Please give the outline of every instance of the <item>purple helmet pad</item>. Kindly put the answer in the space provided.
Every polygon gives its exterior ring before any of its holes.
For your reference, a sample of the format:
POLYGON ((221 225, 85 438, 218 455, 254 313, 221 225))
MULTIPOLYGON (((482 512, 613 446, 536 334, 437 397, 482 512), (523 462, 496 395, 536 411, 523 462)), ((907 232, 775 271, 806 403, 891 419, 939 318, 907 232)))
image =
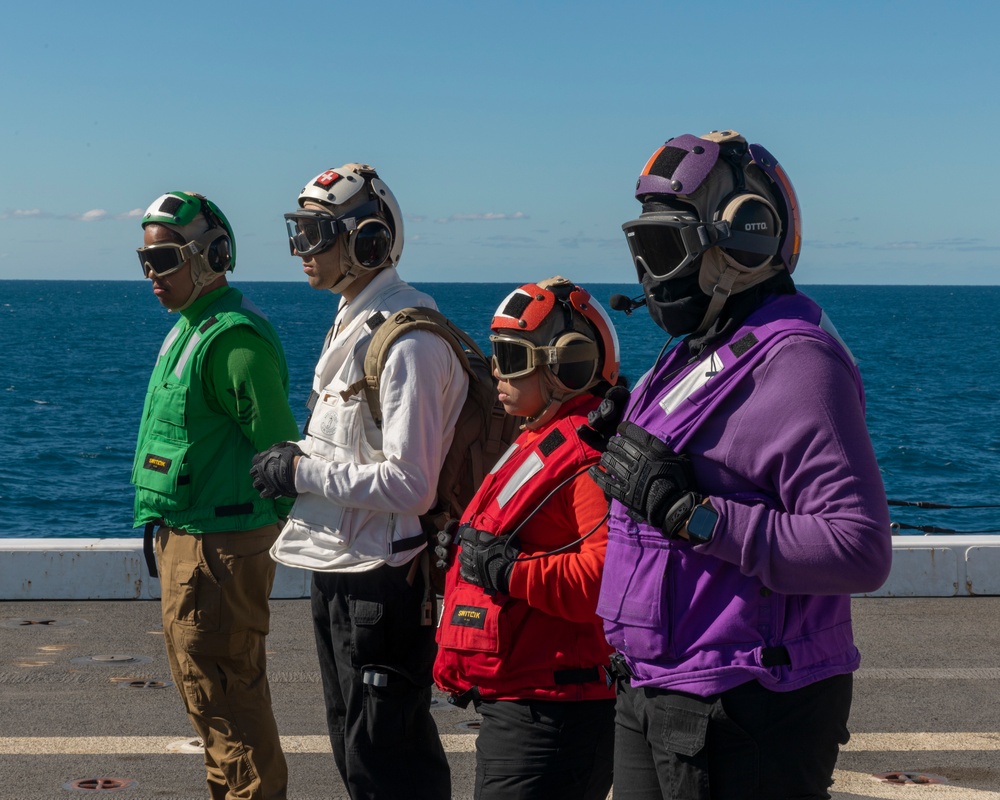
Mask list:
POLYGON ((720 148, 717 143, 689 134, 685 134, 669 140, 650 157, 638 179, 635 194, 637 198, 650 194, 689 195, 695 191, 707 177, 718 160, 720 148))

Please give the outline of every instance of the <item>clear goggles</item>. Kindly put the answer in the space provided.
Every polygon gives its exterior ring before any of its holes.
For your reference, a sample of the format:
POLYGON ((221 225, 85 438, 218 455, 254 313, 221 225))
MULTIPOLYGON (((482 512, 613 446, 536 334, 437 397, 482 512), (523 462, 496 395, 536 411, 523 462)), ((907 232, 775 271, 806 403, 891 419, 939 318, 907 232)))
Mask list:
POLYGON ((375 200, 351 211, 350 216, 337 217, 327 212, 309 209, 304 209, 284 214, 289 240, 290 252, 292 256, 309 256, 326 251, 336 243, 338 236, 342 233, 357 230, 358 220, 377 212, 379 206, 375 200))
POLYGON ((192 257, 201 251, 197 242, 189 242, 183 245, 172 243, 161 243, 137 248, 137 253, 144 277, 148 277, 151 273, 159 278, 167 276, 176 272, 192 257))
POLYGON ((674 214, 666 213, 662 215, 650 214, 622 225, 640 280, 645 273, 655 280, 662 281, 681 276, 704 252, 730 238, 731 234, 728 222, 721 220, 716 222, 706 223, 691 219, 683 219, 674 214))
POLYGON ((492 349, 492 366, 498 377, 507 380, 527 376, 540 366, 597 360, 598 355, 596 343, 581 336, 563 346, 537 346, 525 340, 494 334, 490 338, 492 349))

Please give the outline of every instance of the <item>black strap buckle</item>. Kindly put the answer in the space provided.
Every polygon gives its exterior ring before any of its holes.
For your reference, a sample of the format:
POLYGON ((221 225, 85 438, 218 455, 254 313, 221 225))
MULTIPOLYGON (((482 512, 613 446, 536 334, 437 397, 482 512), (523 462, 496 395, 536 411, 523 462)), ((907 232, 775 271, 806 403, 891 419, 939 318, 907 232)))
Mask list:
POLYGON ((609 664, 603 667, 606 675, 606 684, 609 688, 620 680, 623 681, 630 681, 634 676, 625 659, 624 655, 616 651, 609 659, 609 664))
POLYGON ((462 693, 449 695, 448 700, 449 704, 454 705, 462 709, 466 709, 471 702, 475 704, 481 701, 481 696, 478 687, 474 686, 462 693))

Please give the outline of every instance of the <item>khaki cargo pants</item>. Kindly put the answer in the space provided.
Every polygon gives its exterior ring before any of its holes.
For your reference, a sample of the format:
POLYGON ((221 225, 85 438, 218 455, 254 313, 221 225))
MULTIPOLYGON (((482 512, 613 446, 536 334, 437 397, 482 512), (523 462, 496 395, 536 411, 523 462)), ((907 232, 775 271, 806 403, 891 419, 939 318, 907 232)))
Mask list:
POLYGON ((251 531, 196 534, 161 526, 155 535, 161 586, 163 629, 170 669, 196 732, 204 743, 208 786, 211 800, 286 800, 287 770, 273 713, 266 671, 265 637, 269 629, 269 596, 276 569, 268 551, 281 530, 273 525, 251 531))

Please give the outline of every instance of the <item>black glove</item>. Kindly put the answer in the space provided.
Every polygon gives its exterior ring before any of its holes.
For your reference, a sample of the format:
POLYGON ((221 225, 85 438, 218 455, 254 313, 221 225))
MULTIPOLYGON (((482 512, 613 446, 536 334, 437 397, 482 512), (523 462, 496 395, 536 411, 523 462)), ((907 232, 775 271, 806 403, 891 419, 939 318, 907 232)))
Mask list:
POLYGON ((488 595, 505 594, 509 593, 509 582, 514 563, 519 552, 519 548, 512 544, 509 536, 499 536, 464 525, 459 531, 461 547, 459 554, 460 575, 463 580, 483 588, 488 595))
POLYGON ((693 476, 688 458, 675 452, 659 439, 632 422, 624 422, 618 427, 619 436, 611 438, 598 466, 591 467, 590 475, 609 498, 618 499, 628 510, 628 515, 637 521, 646 521, 673 537, 682 527, 694 506, 701 499, 693 490, 693 476))
POLYGON ((588 414, 587 424, 580 426, 577 430, 578 435, 587 445, 600 452, 605 452, 608 440, 613 436, 616 429, 624 416, 630 396, 628 388, 622 385, 617 385, 610 388, 599 406, 588 414))
POLYGON ((285 497, 297 497, 294 480, 295 470, 294 457, 305 455, 296 443, 282 442, 274 445, 266 451, 257 454, 253 457, 250 471, 254 489, 258 491, 262 498, 285 497))
POLYGON ((448 570, 454 558, 454 549, 457 542, 457 533, 459 529, 459 522, 451 517, 445 524, 443 528, 436 531, 434 535, 433 548, 435 558, 434 565, 438 570, 448 570))

